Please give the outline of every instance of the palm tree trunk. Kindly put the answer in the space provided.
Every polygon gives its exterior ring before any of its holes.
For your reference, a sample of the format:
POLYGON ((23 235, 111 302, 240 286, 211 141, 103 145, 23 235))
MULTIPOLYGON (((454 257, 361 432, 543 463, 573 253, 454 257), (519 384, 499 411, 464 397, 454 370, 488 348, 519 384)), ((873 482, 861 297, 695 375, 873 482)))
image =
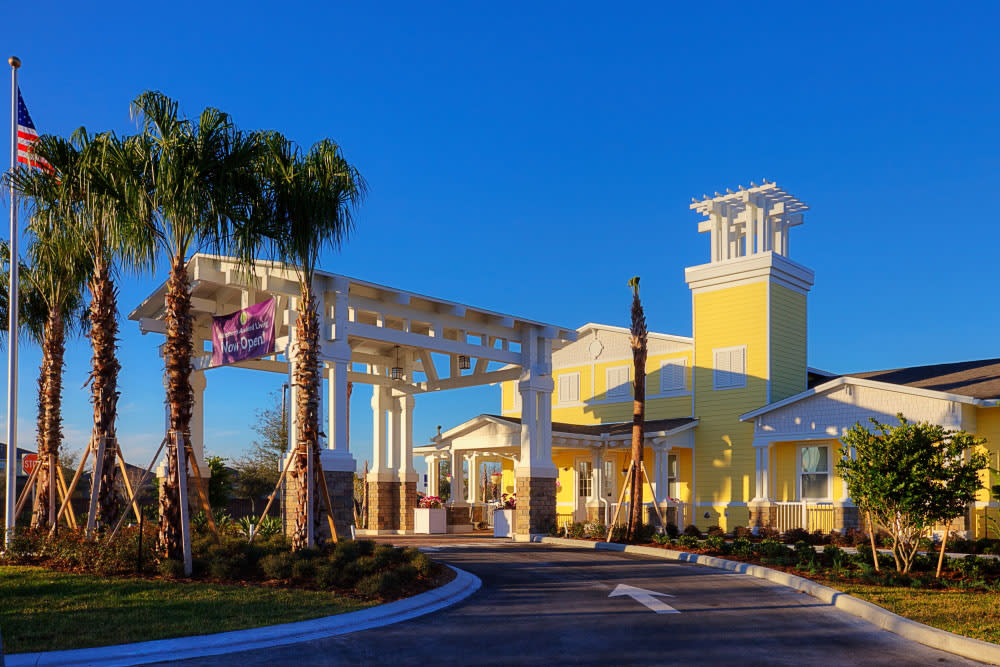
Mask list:
POLYGON ((106 439, 104 459, 101 463, 101 487, 98 502, 97 518, 99 525, 107 526, 117 521, 119 509, 114 492, 116 437, 116 418, 118 397, 117 382, 120 366, 116 356, 118 326, 117 321, 117 292, 110 274, 110 267, 107 262, 97 261, 89 283, 91 295, 90 315, 92 352, 91 389, 91 400, 93 407, 94 425, 92 435, 92 445, 96 446, 102 436, 106 439))
POLYGON ((193 405, 193 392, 190 384, 193 325, 191 314, 190 285, 183 257, 175 257, 172 262, 165 301, 166 342, 165 347, 165 363, 167 379, 167 399, 169 407, 169 422, 171 439, 167 445, 167 476, 163 482, 160 499, 159 550, 164 557, 179 560, 183 558, 181 538, 181 502, 187 502, 186 498, 179 498, 179 475, 186 475, 188 471, 178 469, 177 441, 172 438, 173 433, 180 433, 186 443, 190 437, 190 423, 193 405))
MULTIPOLYGON (((317 493, 310 497, 307 476, 307 453, 312 450, 314 462, 319 458, 319 429, 320 379, 318 360, 319 334, 319 320, 313 295, 309 286, 302 288, 303 307, 297 319, 295 358, 293 368, 293 381, 296 386, 296 440, 297 446, 295 462, 291 473, 297 484, 297 504, 292 544, 293 550, 307 547, 307 534, 308 508, 310 502, 313 522, 313 534, 318 536, 319 520, 319 498, 317 493)), ((317 476, 318 466, 313 465, 313 474, 317 476)))
POLYGON ((62 391, 62 373, 64 365, 65 339, 65 329, 63 321, 58 309, 50 309, 45 327, 43 346, 43 359, 39 381, 40 396, 39 401, 39 465, 41 466, 37 479, 35 510, 32 521, 32 526, 47 526, 52 519, 49 515, 50 499, 55 493, 55 470, 50 467, 50 457, 54 457, 53 464, 57 466, 62 437, 61 397, 62 391))
POLYGON ((632 440, 632 473, 630 495, 630 514, 627 534, 629 540, 635 539, 642 524, 643 482, 642 467, 645 412, 645 369, 647 354, 647 333, 644 312, 639 297, 637 277, 634 288, 631 312, 631 342, 633 355, 634 375, 633 388, 634 392, 632 440))

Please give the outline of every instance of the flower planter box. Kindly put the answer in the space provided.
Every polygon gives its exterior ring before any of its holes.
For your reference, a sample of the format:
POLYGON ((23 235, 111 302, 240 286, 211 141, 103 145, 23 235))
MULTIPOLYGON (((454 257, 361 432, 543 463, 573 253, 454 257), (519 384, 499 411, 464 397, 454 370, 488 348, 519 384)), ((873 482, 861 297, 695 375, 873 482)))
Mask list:
POLYGON ((418 534, 443 534, 447 532, 447 510, 443 508, 432 509, 430 508, 414 508, 414 532, 418 534))
POLYGON ((510 509, 496 509, 493 514, 494 530, 494 537, 512 537, 514 530, 514 510, 510 509))

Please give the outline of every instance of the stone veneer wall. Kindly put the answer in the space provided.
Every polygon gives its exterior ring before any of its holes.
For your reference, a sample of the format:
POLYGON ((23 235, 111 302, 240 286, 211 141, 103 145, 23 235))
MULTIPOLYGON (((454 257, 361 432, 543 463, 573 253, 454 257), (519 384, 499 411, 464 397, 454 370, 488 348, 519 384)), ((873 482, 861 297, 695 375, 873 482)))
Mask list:
POLYGON ((408 531, 414 531, 414 511, 417 505, 417 500, 416 481, 399 483, 398 524, 398 529, 408 531))
POLYGON ((531 534, 546 533, 556 524, 556 487, 554 478, 545 478, 517 477, 516 481, 517 497, 517 505, 514 515, 514 534, 527 536, 531 534))
MULTIPOLYGON (((350 526, 354 523, 353 510, 353 473, 337 471, 332 472, 324 471, 327 487, 333 509, 334 523, 338 533, 338 539, 350 539, 350 526)), ((295 517, 298 500, 298 480, 287 474, 282 499, 285 528, 285 534, 290 535, 294 529, 295 517)), ((332 538, 325 511, 325 501, 320 497, 319 504, 320 511, 319 528, 316 536, 319 541, 326 541, 332 538)), ((323 493, 318 484, 315 489, 316 493, 323 493)))

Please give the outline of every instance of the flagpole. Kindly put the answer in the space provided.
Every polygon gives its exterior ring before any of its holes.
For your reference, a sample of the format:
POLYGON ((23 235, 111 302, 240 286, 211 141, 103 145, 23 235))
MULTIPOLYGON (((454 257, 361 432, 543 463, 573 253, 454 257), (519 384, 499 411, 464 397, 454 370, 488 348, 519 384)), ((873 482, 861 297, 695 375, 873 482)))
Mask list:
MULTIPOLYGON (((17 408, 18 310, 18 270, 19 266, 17 243, 18 238, 17 197, 15 189, 10 184, 10 267, 8 341, 8 386, 6 463, 5 546, 10 547, 14 534, 14 521, 16 498, 17 408)), ((10 167, 11 171, 15 170, 17 157, 17 71, 21 64, 20 58, 12 55, 8 61, 11 67, 12 80, 11 105, 11 146, 10 167)))

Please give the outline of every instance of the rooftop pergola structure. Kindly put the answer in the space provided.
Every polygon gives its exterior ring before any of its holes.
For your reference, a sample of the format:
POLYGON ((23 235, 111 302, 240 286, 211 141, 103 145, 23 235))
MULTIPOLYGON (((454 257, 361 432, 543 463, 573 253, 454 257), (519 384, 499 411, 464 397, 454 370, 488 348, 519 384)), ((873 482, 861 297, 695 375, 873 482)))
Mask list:
POLYGON ((714 197, 704 195, 702 200, 693 199, 690 207, 708 218, 699 223, 698 231, 711 233, 711 262, 718 262, 772 251, 786 257, 789 253, 789 228, 803 223, 803 211, 809 207, 773 182, 765 181, 760 185, 751 182, 749 188, 739 187, 737 191, 727 190, 726 194, 714 193, 714 197))
MULTIPOLYGON (((539 532, 553 520, 556 470, 551 458, 551 356, 553 348, 577 339, 575 329, 560 327, 322 271, 315 277, 321 336, 320 358, 328 384, 327 448, 321 459, 334 506, 338 531, 353 523, 353 476, 356 466, 347 441, 349 384, 372 385, 373 433, 373 464, 367 478, 369 494, 368 528, 381 532, 411 531, 413 527, 417 475, 413 467, 413 410, 417 394, 518 380, 523 410, 517 478, 524 500, 518 511, 520 535, 539 532)), ((228 257, 197 254, 189 260, 196 357, 191 381, 195 402, 191 425, 191 442, 196 458, 203 459, 204 421, 203 397, 210 364, 211 316, 228 314, 272 297, 276 298, 275 355, 232 364, 239 367, 291 375, 290 352, 294 339, 300 292, 294 268, 280 262, 260 261, 248 272, 228 257)), ((165 334, 164 283, 129 314, 143 332, 165 334)), ((289 427, 292 452, 296 429, 289 427)))

